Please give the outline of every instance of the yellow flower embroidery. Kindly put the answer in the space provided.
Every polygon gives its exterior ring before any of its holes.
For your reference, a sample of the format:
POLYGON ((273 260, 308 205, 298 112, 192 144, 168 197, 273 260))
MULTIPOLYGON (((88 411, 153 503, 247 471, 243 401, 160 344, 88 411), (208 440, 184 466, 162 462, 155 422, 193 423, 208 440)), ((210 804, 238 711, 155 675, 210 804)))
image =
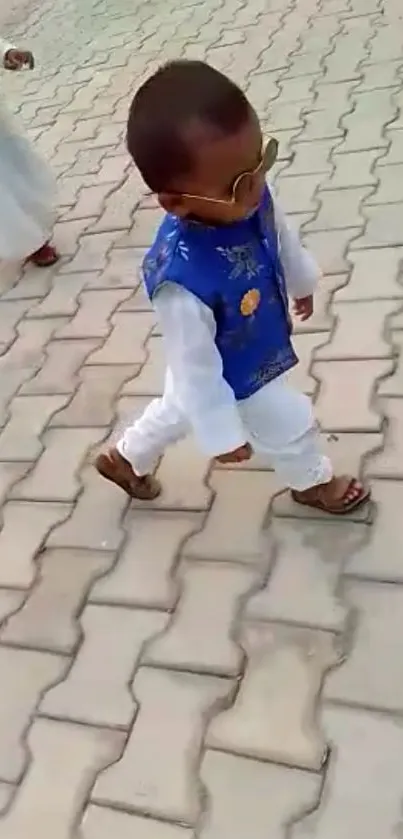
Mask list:
POLYGON ((243 297, 240 304, 240 310, 242 315, 246 317, 251 316, 255 312, 259 305, 261 297, 260 291, 257 289, 250 289, 243 297))

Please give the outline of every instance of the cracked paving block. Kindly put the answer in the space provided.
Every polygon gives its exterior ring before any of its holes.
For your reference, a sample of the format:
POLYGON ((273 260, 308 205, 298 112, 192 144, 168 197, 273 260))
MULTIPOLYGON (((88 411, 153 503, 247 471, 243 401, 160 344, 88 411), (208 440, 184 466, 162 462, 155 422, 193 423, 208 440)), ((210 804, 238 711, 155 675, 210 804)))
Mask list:
POLYGON ((171 622, 165 632, 148 646, 143 659, 144 663, 149 665, 222 676, 239 676, 244 656, 242 650, 233 638, 234 623, 238 615, 242 599, 255 583, 255 575, 252 569, 229 565, 189 561, 181 564, 178 575, 178 583, 180 587, 180 598, 171 622))
POLYGON ((0 460, 23 461, 35 461, 41 454, 43 450, 41 436, 54 413, 66 404, 66 396, 58 395, 45 396, 16 396, 10 404, 9 410, 10 418, 0 434, 0 460))
POLYGON ((152 244, 157 230, 164 217, 164 211, 160 207, 156 208, 150 208, 137 210, 134 217, 134 222, 132 227, 129 232, 122 235, 115 243, 115 247, 133 247, 148 248, 152 244))
POLYGON ((317 260, 323 275, 329 275, 346 273, 350 270, 350 266, 346 254, 347 247, 361 234, 361 228, 356 227, 344 230, 335 230, 311 232, 304 235, 304 244, 314 255, 317 260))
POLYGON ((326 699, 338 702, 364 706, 391 712, 401 713, 403 705, 403 679, 400 665, 403 604, 403 591, 401 587, 387 583, 346 579, 343 586, 343 596, 348 606, 354 610, 355 620, 355 629, 347 659, 338 669, 329 674, 325 684, 324 693, 326 699))
POLYGON ((323 177, 321 173, 315 174, 290 176, 280 179, 278 186, 278 196, 286 212, 291 211, 295 213, 314 211, 318 208, 319 204, 316 193, 321 183, 323 177))
POLYGON ((377 178, 373 172, 373 168, 380 153, 378 149, 373 150, 343 153, 334 156, 333 160, 335 167, 334 171, 331 177, 323 183, 323 188, 331 190, 349 188, 363 186, 376 186, 377 182, 377 178))
POLYGON ((346 360, 344 361, 323 361, 314 363, 313 372, 320 382, 319 394, 315 404, 315 411, 316 417, 323 429, 328 432, 376 432, 381 430, 381 418, 377 407, 374 402, 374 394, 378 380, 382 378, 393 370, 393 362, 386 360, 346 360), (344 399, 339 399, 342 392, 344 399))
POLYGON ((307 333, 330 332, 333 326, 334 320, 330 305, 333 298, 334 293, 342 289, 347 281, 346 275, 340 274, 321 279, 315 292, 314 313, 308 321, 302 321, 296 317, 293 317, 293 330, 294 340, 296 335, 307 333))
POLYGON ((79 296, 85 287, 89 275, 83 272, 76 274, 70 274, 68 281, 57 273, 53 278, 52 287, 50 291, 42 301, 30 309, 29 318, 64 317, 73 317, 76 313, 79 307, 79 296))
POLYGON ((403 400, 392 398, 382 398, 379 402, 380 409, 387 421, 384 436, 384 445, 382 450, 372 456, 367 465, 367 473, 371 476, 379 478, 389 478, 399 480, 403 479, 403 400))
POLYGON ((368 532, 367 537, 362 544, 349 554, 345 574, 351 574, 355 578, 374 580, 388 582, 403 582, 402 545, 401 532, 398 524, 401 516, 403 497, 403 485, 400 481, 372 480, 371 485, 373 499, 375 503, 376 514, 374 525, 368 532))
POLYGON ((351 302, 337 302, 332 303, 332 310, 336 319, 336 327, 329 344, 320 348, 316 353, 315 358, 322 361, 380 359, 393 357, 393 349, 385 336, 385 324, 389 316, 396 310, 396 302, 392 300, 383 300, 351 302))
POLYGON ((161 395, 164 389, 165 376, 166 372, 166 363, 163 343, 163 339, 158 336, 151 336, 144 347, 148 355, 146 361, 138 374, 124 385, 122 392, 123 395, 136 395, 157 396, 161 395))
MULTIPOLYGON (((137 289, 141 280, 141 267, 145 254, 145 250, 138 248, 128 248, 124 249, 118 249, 112 248, 108 257, 108 263, 106 267, 97 277, 92 272, 89 276, 86 287, 93 289, 99 288, 100 289, 127 288, 132 290, 137 289)), ((129 297, 126 302, 124 300, 120 307, 121 310, 130 310, 124 308, 129 305, 129 301, 133 298, 129 297)))
POLYGON ((119 762, 107 769, 97 780, 91 797, 97 803, 110 804, 122 809, 132 810, 169 821, 173 821, 188 825, 194 824, 198 816, 200 807, 196 776, 198 760, 207 716, 219 702, 225 700, 233 685, 226 679, 153 669, 145 667, 140 669, 133 683, 134 696, 139 706, 139 711, 122 757, 119 762))
POLYGON ((39 501, 56 501, 65 502, 74 501, 80 492, 80 482, 77 474, 90 448, 97 440, 93 429, 86 428, 62 429, 49 429, 43 436, 42 441, 44 447, 43 452, 28 475, 14 487, 10 497, 26 500, 39 501))
POLYGON ((240 641, 247 656, 246 671, 233 706, 214 717, 207 732, 206 743, 209 748, 251 758, 285 764, 315 771, 320 770, 329 751, 316 721, 316 703, 326 671, 338 661, 332 635, 327 632, 316 632, 304 629, 257 624, 245 626, 240 641))
POLYGON ((318 348, 328 339, 325 333, 305 332, 293 336, 293 342, 295 350, 299 359, 299 364, 290 371, 289 376, 289 381, 292 387, 305 393, 310 396, 314 395, 317 389, 317 383, 311 372, 312 359, 318 348))
POLYGON ((118 306, 128 294, 127 290, 121 289, 114 290, 102 290, 84 291, 80 296, 80 305, 76 314, 69 323, 56 333, 56 338, 61 339, 78 339, 107 338, 112 328, 111 319, 113 314, 118 306))
POLYGON ((114 422, 116 409, 115 402, 125 382, 132 377, 134 365, 118 365, 92 366, 88 365, 81 368, 79 375, 80 384, 71 402, 53 417, 50 423, 50 427, 107 427, 114 422))
POLYGON ((402 184, 403 174, 403 163, 390 166, 382 166, 377 169, 378 183, 378 188, 369 198, 366 202, 368 206, 373 205, 391 204, 403 202, 403 188, 402 184))
POLYGON ((401 248, 403 245, 402 208, 399 204, 391 204, 368 207, 363 208, 363 213, 367 221, 365 232, 360 238, 353 242, 352 249, 395 247, 401 248))
POLYGON ((403 288, 398 281, 400 274, 400 267, 403 261, 403 248, 383 248, 378 250, 372 249, 361 251, 354 251, 349 254, 349 260, 353 266, 349 282, 337 292, 336 302, 382 299, 393 299, 400 300, 403 296, 403 288))
POLYGON ((124 530, 122 524, 122 519, 129 502, 128 496, 111 483, 101 479, 95 468, 91 465, 81 473, 80 478, 83 490, 79 497, 69 518, 52 532, 47 543, 50 547, 70 547, 87 549, 113 551, 118 550, 124 537, 124 530))
POLYGON ((342 836, 346 839, 364 836, 368 839, 394 839, 398 834, 401 824, 401 782, 403 767, 403 734, 400 721, 369 713, 361 709, 326 708, 323 717, 325 731, 334 745, 326 775, 322 799, 318 807, 294 826, 289 834, 294 839, 335 839, 342 836))
POLYGON ((363 224, 363 218, 361 212, 361 206, 364 200, 368 198, 372 192, 372 187, 359 187, 351 189, 345 189, 338 191, 328 191, 324 190, 317 193, 317 198, 320 203, 320 209, 315 219, 308 224, 305 228, 307 232, 318 230, 323 231, 358 227, 363 224))
POLYGON ((21 394, 25 396, 37 395, 60 394, 72 395, 77 387, 79 381, 78 376, 79 369, 87 357, 97 347, 97 341, 85 340, 77 341, 71 340, 69 341, 55 341, 48 344, 46 348, 46 358, 40 370, 21 389, 21 394))
POLYGON ((77 616, 93 582, 110 568, 112 556, 104 552, 84 551, 77 549, 45 550, 40 559, 38 580, 20 611, 10 617, 0 635, 1 641, 10 644, 65 654, 72 653, 80 637, 80 633, 77 616))
POLYGON ((181 826, 151 819, 91 804, 86 810, 82 824, 81 831, 83 839, 109 839, 113 835, 119 836, 119 839, 133 839, 134 835, 138 839, 192 839, 192 831, 181 826))
POLYGON ((348 523, 332 523, 274 520, 269 531, 276 547, 274 563, 266 586, 249 600, 245 614, 248 619, 296 624, 341 633, 347 615, 345 606, 338 595, 338 582, 347 557, 363 540, 362 529, 348 523))
POLYGON ((0 572, 0 586, 28 589, 34 582, 37 570, 36 559, 50 531, 68 516, 70 509, 67 505, 55 504, 41 504, 18 502, 8 502, 2 510, 3 525, 0 535, 0 553, 1 557, 0 572))
POLYGON ((40 706, 39 713, 52 717, 78 721, 86 724, 109 727, 125 728, 129 727, 135 715, 136 705, 129 686, 139 662, 144 645, 148 639, 162 631, 167 621, 168 615, 148 610, 142 611, 98 605, 87 605, 81 616, 80 625, 83 635, 83 640, 72 666, 65 680, 48 691, 40 706))
POLYGON ((291 818, 314 807, 320 791, 320 777, 310 772, 272 765, 209 750, 205 753, 201 769, 201 779, 207 790, 209 806, 199 833, 200 839, 223 839, 228 836, 234 839, 245 839, 250 833, 253 824, 253 839, 282 839, 291 818))
POLYGON ((36 719, 28 735, 27 743, 32 759, 11 808, 2 818, 1 825, 3 839, 18 839, 24 836, 40 837, 51 836, 61 839, 71 839, 88 797, 89 792, 97 774, 112 761, 116 760, 123 744, 121 733, 46 719, 36 719))
POLYGON ((178 584, 173 575, 181 548, 189 536, 199 528, 201 523, 199 516, 185 513, 157 513, 146 511, 130 510, 125 522, 127 537, 122 551, 116 564, 110 573, 96 583, 90 594, 91 602, 169 610, 173 608, 177 599, 178 584))
MULTIPOLYGON (((109 232, 84 235, 80 236, 78 249, 73 259, 59 270, 61 274, 79 273, 79 272, 104 270, 106 266, 108 252, 115 242, 116 232, 109 232)), ((85 222, 87 226, 89 221, 87 218, 85 222)))
POLYGON ((212 506, 202 530, 191 538, 184 549, 186 557, 224 561, 237 561, 245 563, 258 563, 262 555, 262 532, 272 496, 279 489, 275 476, 270 472, 241 471, 235 476, 232 470, 224 471, 219 470, 212 474, 209 485, 215 494, 212 506))
POLYGON ((8 648, 0 646, 0 677, 2 688, 2 696, 0 718, 0 779, 5 782, 17 784, 20 780, 30 757, 24 741, 24 737, 41 696, 46 689, 64 674, 66 667, 64 658, 47 653, 8 648))
POLYGON ((146 312, 139 312, 134 317, 132 313, 117 312, 111 318, 112 330, 101 348, 93 353, 88 359, 88 363, 92 365, 99 364, 105 365, 112 364, 143 364, 146 359, 145 345, 155 323, 155 314, 146 312))
POLYGON ((7 348, 18 336, 16 327, 19 322, 24 316, 30 306, 32 301, 28 300, 0 300, 0 352, 3 353, 7 348))

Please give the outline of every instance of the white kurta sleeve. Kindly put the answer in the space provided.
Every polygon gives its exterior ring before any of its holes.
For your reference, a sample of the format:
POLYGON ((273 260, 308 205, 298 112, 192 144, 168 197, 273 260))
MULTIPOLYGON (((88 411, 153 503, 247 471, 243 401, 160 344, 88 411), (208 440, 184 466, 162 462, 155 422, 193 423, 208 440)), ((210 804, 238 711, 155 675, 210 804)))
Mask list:
POLYGON ((274 206, 275 222, 279 237, 280 256, 283 267, 287 289, 290 296, 294 299, 304 298, 314 293, 321 275, 320 269, 313 255, 302 245, 299 235, 287 218, 275 197, 271 188, 271 193, 274 206))
POLYGON ((223 377, 222 360, 215 343, 216 325, 212 311, 192 294, 181 287, 168 283, 159 290, 153 302, 163 333, 168 365, 172 372, 175 394, 193 429, 201 450, 211 458, 234 450, 246 443, 246 436, 233 391, 223 377))
POLYGON ((0 64, 3 65, 4 59, 6 55, 9 50, 14 48, 12 44, 5 41, 0 37, 0 64))

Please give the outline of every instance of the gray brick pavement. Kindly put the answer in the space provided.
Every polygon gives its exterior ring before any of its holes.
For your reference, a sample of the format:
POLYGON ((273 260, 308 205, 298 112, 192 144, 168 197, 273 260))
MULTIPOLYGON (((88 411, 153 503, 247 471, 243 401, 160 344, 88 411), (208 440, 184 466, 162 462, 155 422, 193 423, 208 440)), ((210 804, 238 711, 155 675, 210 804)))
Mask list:
POLYGON ((38 57, 36 73, 2 78, 7 94, 59 177, 60 195, 57 236, 64 258, 55 271, 0 265, 0 839, 137 837, 141 839, 283 839, 391 839, 400 832, 403 791, 402 710, 403 571, 400 520, 403 498, 402 260, 403 248, 403 41, 400 6, 396 0, 210 0, 201 4, 171 0, 105 0, 46 0, 39 6, 16 2, 0 12, 3 34, 32 47, 38 57), (293 506, 266 463, 257 458, 239 468, 211 468, 189 440, 166 454, 159 468, 165 491, 155 504, 130 504, 120 491, 100 481, 89 466, 95 449, 161 388, 164 369, 160 335, 139 284, 138 266, 161 215, 129 164, 123 142, 128 99, 139 83, 163 58, 201 56, 232 75, 246 87, 267 129, 277 132, 282 147, 275 177, 280 196, 324 269, 315 318, 295 334, 301 361, 295 382, 314 397, 326 444, 339 469, 359 469, 371 479, 374 501, 371 509, 340 522, 293 506))

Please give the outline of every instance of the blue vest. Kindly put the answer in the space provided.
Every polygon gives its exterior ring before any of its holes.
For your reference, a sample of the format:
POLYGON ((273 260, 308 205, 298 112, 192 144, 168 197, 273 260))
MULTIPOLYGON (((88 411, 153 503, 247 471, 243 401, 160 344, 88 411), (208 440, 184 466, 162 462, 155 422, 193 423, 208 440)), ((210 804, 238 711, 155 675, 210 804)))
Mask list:
POLYGON ((277 232, 275 228, 273 205, 269 190, 265 189, 259 209, 249 218, 232 224, 213 227, 167 215, 161 224, 155 240, 143 261, 143 273, 146 290, 151 300, 158 289, 167 282, 174 283, 190 291, 212 310, 216 323, 216 344, 222 359, 224 377, 233 390, 237 400, 246 399, 266 384, 294 366, 298 361, 291 342, 291 325, 284 275, 279 255, 277 232))

